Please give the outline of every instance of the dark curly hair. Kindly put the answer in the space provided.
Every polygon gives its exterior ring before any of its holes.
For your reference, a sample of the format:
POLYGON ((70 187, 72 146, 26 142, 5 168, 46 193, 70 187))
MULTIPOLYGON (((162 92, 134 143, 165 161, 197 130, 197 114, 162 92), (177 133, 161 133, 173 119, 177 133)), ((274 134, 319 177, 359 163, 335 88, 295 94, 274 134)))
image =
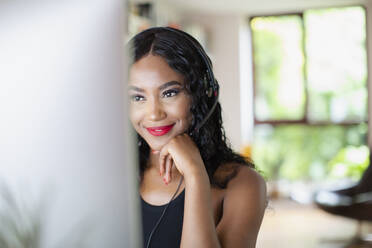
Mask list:
MULTIPOLYGON (((192 99, 191 107, 192 121, 188 131, 189 135, 208 113, 216 99, 211 99, 205 94, 206 90, 204 82, 206 76, 207 66, 200 52, 205 53, 202 47, 198 41, 187 33, 177 29, 160 27, 154 27, 140 32, 129 41, 129 47, 133 57, 133 63, 150 54, 163 57, 170 67, 185 77, 186 88, 192 99)), ((250 159, 242 156, 234 152, 231 148, 226 137, 222 123, 221 108, 219 101, 214 111, 205 124, 199 129, 197 133, 191 136, 198 148, 205 165, 211 185, 225 188, 230 180, 237 174, 238 168, 237 164, 255 167, 250 159), (230 174, 222 180, 218 180, 213 176, 220 165, 232 162, 236 165, 230 174)), ((143 178, 143 174, 147 166, 150 150, 149 146, 143 138, 137 134, 140 171, 141 180, 143 178)), ((210 58, 206 55, 206 57, 211 65, 210 58)))

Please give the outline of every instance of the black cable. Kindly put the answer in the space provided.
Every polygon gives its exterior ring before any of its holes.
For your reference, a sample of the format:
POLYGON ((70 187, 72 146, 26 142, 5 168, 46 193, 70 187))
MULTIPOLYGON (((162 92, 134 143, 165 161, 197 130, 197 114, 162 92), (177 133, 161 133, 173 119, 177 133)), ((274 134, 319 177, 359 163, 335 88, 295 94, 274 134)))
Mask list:
POLYGON ((160 223, 169 205, 176 195, 181 185, 183 180, 183 176, 181 176, 181 179, 176 191, 169 202, 168 203, 165 207, 159 219, 155 225, 149 236, 148 242, 147 243, 146 248, 149 248, 151 243, 151 240, 152 236, 160 223))

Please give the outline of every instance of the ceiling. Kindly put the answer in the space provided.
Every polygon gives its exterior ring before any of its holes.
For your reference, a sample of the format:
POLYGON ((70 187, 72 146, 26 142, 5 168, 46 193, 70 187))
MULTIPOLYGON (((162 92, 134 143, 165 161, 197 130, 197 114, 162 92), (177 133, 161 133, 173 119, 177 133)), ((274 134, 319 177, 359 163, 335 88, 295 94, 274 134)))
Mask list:
POLYGON ((175 7, 181 8, 184 11, 190 12, 209 13, 234 14, 256 14, 288 12, 294 12, 310 8, 314 8, 334 6, 345 6, 363 4, 371 3, 372 0, 259 0, 261 1, 255 0, 161 0, 164 2, 175 7))

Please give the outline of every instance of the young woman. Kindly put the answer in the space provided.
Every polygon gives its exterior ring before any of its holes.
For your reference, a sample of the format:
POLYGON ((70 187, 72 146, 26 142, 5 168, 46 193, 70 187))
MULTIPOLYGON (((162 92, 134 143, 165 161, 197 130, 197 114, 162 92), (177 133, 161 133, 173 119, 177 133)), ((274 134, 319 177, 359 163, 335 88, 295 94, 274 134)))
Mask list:
POLYGON ((138 135, 139 164, 141 176, 140 189, 142 211, 144 247, 167 247, 208 248, 226 247, 237 248, 241 247, 254 248, 266 205, 266 186, 264 180, 254 169, 254 165, 232 151, 227 142, 222 124, 221 107, 218 101, 218 84, 213 75, 210 60, 199 43, 185 32, 167 27, 157 27, 148 29, 136 35, 129 43, 133 53, 133 62, 129 72, 130 120, 138 135))

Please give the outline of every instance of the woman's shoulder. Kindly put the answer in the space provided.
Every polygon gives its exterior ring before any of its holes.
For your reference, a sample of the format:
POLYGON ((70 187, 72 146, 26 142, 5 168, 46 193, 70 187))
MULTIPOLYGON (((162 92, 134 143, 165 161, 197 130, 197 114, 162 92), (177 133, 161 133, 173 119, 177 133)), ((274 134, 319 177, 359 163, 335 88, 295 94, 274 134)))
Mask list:
POLYGON ((255 169, 245 165, 237 164, 231 164, 226 168, 235 168, 237 172, 235 176, 228 183, 223 196, 223 211, 222 218, 220 223, 225 223, 219 228, 223 229, 234 226, 238 229, 244 226, 246 230, 254 230, 258 231, 263 215, 268 203, 267 197, 266 184, 265 180, 263 178, 255 169))
POLYGON ((259 173, 249 166, 234 163, 232 164, 228 164, 225 168, 226 171, 236 169, 236 174, 229 182, 225 190, 222 205, 222 215, 216 228, 222 243, 234 246, 238 243, 240 247, 254 247, 267 204, 266 189, 266 184, 263 178, 259 173))
POLYGON ((261 175, 253 168, 252 167, 247 165, 234 162, 228 162, 230 163, 221 164, 223 165, 219 166, 214 175, 214 178, 218 181, 222 181, 227 179, 228 177, 229 181, 227 187, 232 184, 239 184, 240 182, 244 182, 248 180, 251 183, 257 184, 262 184, 266 185, 265 181, 261 175))
POLYGON ((230 194, 238 194, 236 193, 245 194, 254 194, 261 198, 262 197, 266 197, 266 183, 262 176, 253 168, 249 166, 237 163, 232 162, 220 166, 216 172, 215 177, 217 181, 227 181, 225 192, 226 196, 230 194))
POLYGON ((240 165, 238 171, 236 175, 231 181, 229 187, 228 185, 228 190, 229 188, 231 189, 245 187, 254 188, 258 190, 266 189, 266 183, 262 176, 254 169, 248 166, 240 165))

